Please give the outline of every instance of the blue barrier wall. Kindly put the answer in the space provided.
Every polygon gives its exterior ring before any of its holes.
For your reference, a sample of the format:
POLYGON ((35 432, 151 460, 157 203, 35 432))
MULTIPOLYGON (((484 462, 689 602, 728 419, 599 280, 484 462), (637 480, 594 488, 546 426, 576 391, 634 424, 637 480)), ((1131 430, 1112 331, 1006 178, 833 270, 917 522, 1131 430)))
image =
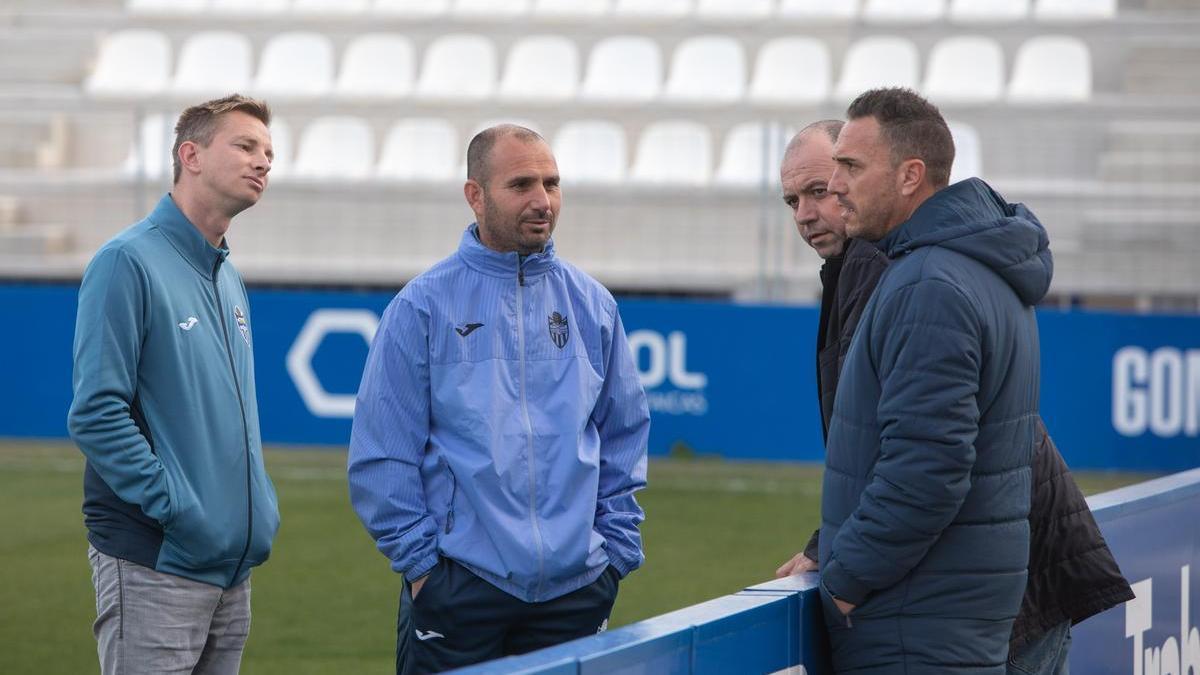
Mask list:
MULTIPOLYGON (((502 659, 455 672, 480 675, 505 673, 570 675, 588 673, 654 674, 697 673, 768 673, 799 666, 809 675, 820 675, 830 671, 816 575, 812 573, 768 583, 605 633, 519 657, 502 659)), ((1074 627, 1070 671, 1087 675, 1175 675, 1200 674, 1200 634, 1189 613, 1197 598, 1194 570, 1200 569, 1200 529, 1193 525, 1200 513, 1200 468, 1088 499, 1102 530, 1138 597, 1074 627)))
MULTIPOLYGON (((817 313, 814 308, 753 306, 711 302, 622 300, 621 308, 652 407, 651 453, 664 454, 679 442, 697 451, 729 457, 818 461, 822 456, 814 377, 814 337, 817 313)), ((1068 462, 1075 467, 1178 470, 1200 466, 1200 316, 1150 316, 1044 311, 1039 313, 1043 358, 1042 411, 1068 462)), ((374 326, 392 294, 255 290, 250 296, 263 437, 267 442, 342 445, 348 440, 353 398, 374 326)), ((77 290, 71 285, 0 284, 0 310, 7 319, 0 341, 5 386, 0 387, 0 436, 65 437, 65 414, 70 401, 71 347, 77 290)))

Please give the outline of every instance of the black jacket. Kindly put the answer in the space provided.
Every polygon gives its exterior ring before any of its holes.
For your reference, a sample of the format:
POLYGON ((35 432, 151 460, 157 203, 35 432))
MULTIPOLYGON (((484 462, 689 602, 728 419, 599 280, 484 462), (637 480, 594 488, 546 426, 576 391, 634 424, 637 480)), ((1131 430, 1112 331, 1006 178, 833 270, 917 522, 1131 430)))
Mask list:
MULTIPOLYGON (((1010 638, 1010 650, 1015 650, 1066 620, 1075 624, 1134 597, 1067 466, 1039 418, 1036 428, 1030 520, 1030 553, 1028 582, 1010 638)), ((823 429, 827 433, 843 361, 863 310, 890 260, 872 244, 851 239, 842 257, 827 260, 821 271, 823 290, 817 341, 818 390, 823 429)), ((818 560, 818 537, 815 532, 804 552, 811 560, 818 560)))

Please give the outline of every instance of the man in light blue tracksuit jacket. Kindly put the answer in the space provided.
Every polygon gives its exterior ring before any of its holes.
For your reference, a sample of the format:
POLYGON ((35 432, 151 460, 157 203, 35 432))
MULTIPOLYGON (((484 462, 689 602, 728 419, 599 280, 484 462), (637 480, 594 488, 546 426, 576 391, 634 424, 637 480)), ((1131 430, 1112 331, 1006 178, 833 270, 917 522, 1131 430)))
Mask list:
POLYGON ((352 505, 393 568, 405 576, 398 623, 397 672, 433 672, 543 647, 604 630, 621 579, 643 563, 639 525, 644 515, 633 494, 645 485, 649 413, 615 301, 598 282, 555 256, 551 235, 561 202, 557 167, 547 144, 534 131, 504 124, 481 132, 469 145, 466 197, 478 219, 463 234, 458 251, 407 284, 386 310, 370 350, 358 396, 349 453, 349 477, 352 505))
POLYGON ((256 404, 250 310, 242 278, 229 261, 224 235, 234 215, 256 203, 265 189, 272 156, 268 108, 262 102, 235 95, 191 107, 182 113, 175 136, 175 185, 146 218, 120 233, 96 253, 81 282, 74 348, 74 396, 68 418, 70 434, 86 457, 83 506, 98 612, 94 627, 102 674, 181 672, 222 675, 237 672, 250 623, 249 570, 267 559, 279 521, 275 492, 263 464, 256 404))

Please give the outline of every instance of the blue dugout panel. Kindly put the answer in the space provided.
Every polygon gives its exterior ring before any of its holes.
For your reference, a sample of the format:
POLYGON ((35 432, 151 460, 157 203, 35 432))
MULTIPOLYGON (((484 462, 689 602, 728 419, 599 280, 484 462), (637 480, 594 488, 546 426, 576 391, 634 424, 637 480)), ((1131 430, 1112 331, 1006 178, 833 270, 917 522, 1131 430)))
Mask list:
MULTIPOLYGON (((816 308, 740 305, 731 303, 627 299, 620 306, 652 410, 651 454, 664 455, 674 447, 736 459, 819 461, 822 457, 820 426, 814 387, 816 308)), ((1040 310, 1042 364, 1042 412, 1057 442, 1072 467, 1164 471, 1200 466, 1200 316, 1146 316, 1040 310)), ((343 445, 348 441, 353 401, 370 339, 392 294, 336 291, 252 290, 250 319, 255 351, 263 439, 269 443, 343 445)), ((8 319, 0 336, 5 386, 0 387, 0 437, 65 437, 65 417, 71 395, 71 347, 77 295, 74 285, 0 284, 0 310, 8 319)))
MULTIPOLYGON (((688 673, 772 673, 793 667, 789 672, 816 675, 831 673, 815 572, 748 588, 744 591, 591 637, 518 657, 510 657, 454 672, 469 674, 521 673, 525 675, 603 673, 675 674, 688 673)), ((1200 633, 1189 610, 1198 598, 1194 577, 1200 569, 1200 529, 1193 526, 1200 513, 1200 468, 1092 497, 1088 502, 1137 598, 1074 627, 1070 666, 1072 673, 1115 675, 1184 675, 1200 672, 1200 633)))

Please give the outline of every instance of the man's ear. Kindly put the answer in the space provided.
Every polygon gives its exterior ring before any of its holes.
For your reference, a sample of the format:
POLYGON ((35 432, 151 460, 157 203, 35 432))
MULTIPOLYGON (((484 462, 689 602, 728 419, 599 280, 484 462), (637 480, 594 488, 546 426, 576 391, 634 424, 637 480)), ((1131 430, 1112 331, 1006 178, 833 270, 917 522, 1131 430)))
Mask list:
POLYGON ((200 168, 198 157, 198 146, 196 142, 192 141, 185 141, 179 145, 178 155, 183 173, 199 174, 200 168))
POLYGON ((483 197, 484 189, 475 179, 468 179, 464 185, 464 196, 468 204, 475 213, 479 214, 484 212, 483 197))
POLYGON ((925 181, 926 171, 926 167, 922 159, 912 158, 901 162, 898 172, 899 191, 902 196, 909 197, 916 193, 922 186, 925 181))

